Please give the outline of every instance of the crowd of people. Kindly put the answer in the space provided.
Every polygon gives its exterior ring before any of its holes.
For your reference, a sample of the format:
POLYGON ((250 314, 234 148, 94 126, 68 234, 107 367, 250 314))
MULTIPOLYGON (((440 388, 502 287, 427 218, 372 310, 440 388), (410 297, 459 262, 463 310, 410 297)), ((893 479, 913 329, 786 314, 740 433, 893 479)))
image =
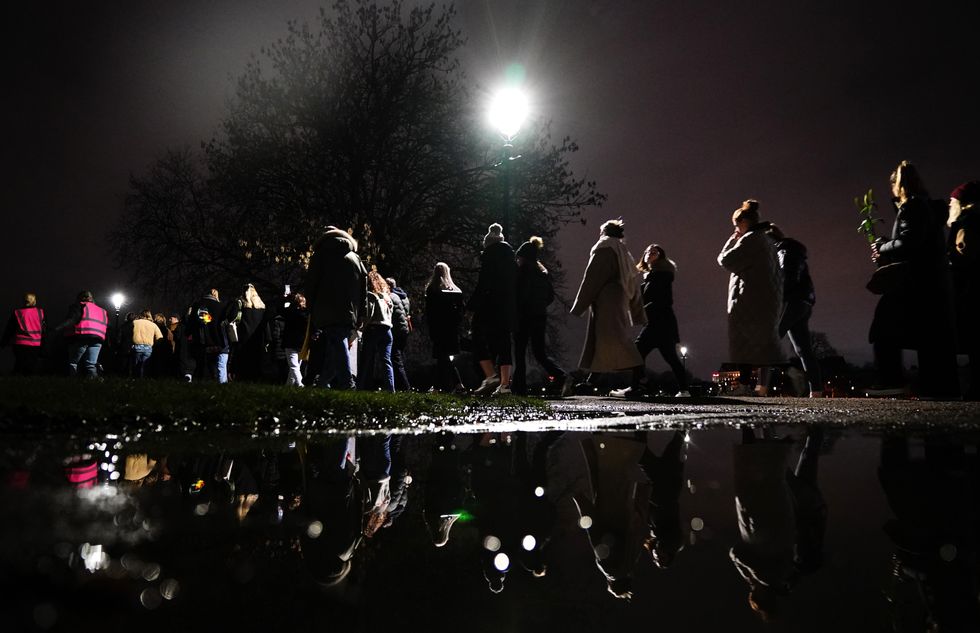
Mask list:
MULTIPOLYGON (((331 226, 315 246, 304 281, 305 293, 288 291, 268 307, 251 283, 231 302, 222 302, 217 289, 211 288, 181 315, 130 313, 117 333, 130 376, 179 376, 186 380, 280 380, 290 385, 391 391, 412 389, 405 363, 405 349, 413 329, 410 296, 393 280, 363 266, 356 241, 348 232, 331 226)), ((869 335, 881 384, 868 391, 872 395, 897 395, 910 390, 902 365, 902 350, 918 352, 919 396, 946 398, 960 397, 956 353, 969 356, 970 377, 967 397, 976 398, 980 384, 980 340, 974 324, 978 314, 978 259, 973 244, 980 183, 970 181, 954 189, 948 203, 931 200, 915 167, 906 161, 895 168, 890 180, 896 215, 891 234, 870 244, 877 278, 868 288, 880 295, 869 335)), ((527 394, 527 346, 557 392, 569 396, 576 388, 571 374, 554 361, 547 339, 549 309, 556 296, 551 275, 542 261, 544 241, 534 235, 514 250, 499 224, 494 223, 483 239, 478 280, 467 301, 445 262, 436 263, 424 292, 424 313, 435 370, 434 391, 467 392, 455 360, 461 354, 463 324, 470 315, 469 349, 483 374, 476 395, 527 394)), ((759 201, 748 199, 732 213, 733 231, 716 259, 729 274, 727 361, 740 372, 734 395, 767 395, 773 368, 785 362, 781 341, 787 335, 804 371, 812 398, 823 394, 821 371, 813 350, 809 324, 816 298, 804 245, 761 217, 759 201)), ((610 220, 602 224, 570 313, 588 316, 587 332, 578 367, 589 374, 631 371, 631 386, 610 393, 625 398, 647 391, 646 357, 656 348, 672 371, 680 397, 689 396, 687 371, 678 357, 679 329, 673 309, 673 282, 678 268, 661 244, 649 244, 637 263, 626 245, 623 220, 610 220)), ((83 290, 65 320, 51 327, 32 292, 12 314, 1 341, 14 347, 15 374, 38 373, 45 333, 57 334, 66 344, 67 373, 97 375, 101 348, 109 332, 108 312, 83 290)))

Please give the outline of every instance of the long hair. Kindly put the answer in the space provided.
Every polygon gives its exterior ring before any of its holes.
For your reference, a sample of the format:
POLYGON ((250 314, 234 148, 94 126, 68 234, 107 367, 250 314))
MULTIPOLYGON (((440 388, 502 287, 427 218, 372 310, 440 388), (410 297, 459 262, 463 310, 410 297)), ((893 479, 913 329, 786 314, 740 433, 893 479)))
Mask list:
POLYGON ((895 168, 890 177, 890 181, 892 185, 897 185, 904 194, 906 198, 917 197, 928 199, 929 195, 920 176, 916 167, 910 161, 904 160, 895 168))
POLYGON ((449 266, 443 262, 439 262, 434 267, 433 272, 426 287, 427 292, 432 289, 442 290, 461 291, 453 282, 449 266))
POLYGON ((243 294, 243 307, 257 309, 265 309, 266 306, 259 296, 255 288, 252 284, 247 284, 243 294))
POLYGON ((646 248, 636 266, 637 270, 644 273, 650 272, 651 268, 647 261, 648 254, 652 251, 657 251, 659 261, 667 261, 667 257, 664 249, 659 244, 649 244, 646 248))
POLYGON ((384 278, 375 270, 371 270, 368 274, 368 282, 370 291, 383 296, 390 294, 390 287, 384 278))

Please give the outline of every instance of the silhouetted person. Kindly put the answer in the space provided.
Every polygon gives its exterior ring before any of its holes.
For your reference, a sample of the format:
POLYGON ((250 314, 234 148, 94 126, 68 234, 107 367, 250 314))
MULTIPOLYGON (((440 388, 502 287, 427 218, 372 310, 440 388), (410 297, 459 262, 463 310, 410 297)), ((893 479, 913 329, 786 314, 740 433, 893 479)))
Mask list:
POLYGON ((24 296, 23 306, 12 311, 0 343, 0 347, 11 345, 15 361, 13 371, 14 375, 34 375, 38 373, 40 368, 40 358, 45 327, 45 317, 43 309, 37 306, 36 294, 27 292, 24 296))
POLYGON ((67 320, 55 329, 65 334, 69 340, 68 351, 68 368, 70 376, 81 372, 84 376, 94 377, 98 376, 98 364, 101 348, 106 339, 108 324, 108 313, 95 303, 92 293, 88 291, 81 291, 78 296, 78 302, 70 306, 67 320))

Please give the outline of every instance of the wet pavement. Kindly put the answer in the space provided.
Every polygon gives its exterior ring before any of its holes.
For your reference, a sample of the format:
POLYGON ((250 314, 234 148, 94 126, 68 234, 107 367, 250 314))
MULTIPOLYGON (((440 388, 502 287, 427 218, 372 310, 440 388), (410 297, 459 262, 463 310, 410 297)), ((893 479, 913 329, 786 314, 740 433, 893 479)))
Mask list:
POLYGON ((975 404, 910 401, 758 399, 628 402, 595 397, 556 401, 549 419, 441 420, 364 436, 286 432, 245 435, 159 434, 90 428, 43 437, 5 433, 0 458, 0 591, 4 631, 445 630, 489 631, 654 629, 697 631, 979 631, 977 552, 980 538, 980 416, 975 404))

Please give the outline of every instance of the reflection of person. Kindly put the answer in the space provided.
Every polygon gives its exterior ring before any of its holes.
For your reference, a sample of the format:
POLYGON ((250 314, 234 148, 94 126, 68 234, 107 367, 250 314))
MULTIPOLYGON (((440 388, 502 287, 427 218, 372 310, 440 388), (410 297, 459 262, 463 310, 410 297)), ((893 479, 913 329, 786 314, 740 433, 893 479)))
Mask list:
POLYGON ((353 332, 361 323, 366 309, 367 291, 367 273, 357 253, 358 243, 347 232, 330 226, 327 232, 314 247, 305 282, 306 295, 310 313, 312 327, 319 330, 324 350, 323 366, 314 368, 319 385, 336 389, 349 389, 353 386, 348 341, 353 332))
POLYGON ((764 231, 769 225, 760 223, 759 202, 750 199, 745 201, 732 215, 733 233, 728 239, 717 258, 718 264, 730 273, 728 300, 728 323, 729 361, 736 365, 740 373, 738 395, 749 395, 752 369, 756 367, 762 368, 756 391, 759 395, 766 395, 768 389, 766 368, 783 360, 778 330, 783 307, 783 280, 778 260, 771 241, 764 231))
POLYGON ((767 437, 759 441, 750 428, 743 428, 743 443, 734 447, 734 475, 735 501, 739 531, 739 541, 730 549, 730 558, 750 588, 748 598, 751 608, 764 620, 768 620, 779 608, 783 600, 789 593, 794 572, 795 528, 792 497, 786 476, 790 444, 767 437))
POLYGON ((424 518, 434 545, 441 548, 448 543, 452 527, 461 516, 463 511, 463 501, 465 494, 460 456, 455 435, 449 432, 443 431, 436 435, 432 447, 431 462, 424 488, 424 518))
MULTIPOLYGON (((894 630, 980 631, 980 608, 977 601, 979 587, 976 571, 980 509, 978 484, 980 468, 974 445, 969 453, 964 443, 948 435, 924 437, 924 458, 912 459, 908 436, 885 436, 882 441, 879 480, 895 518, 888 521, 883 529, 895 546, 893 571, 894 577, 889 597, 891 603, 903 603, 903 595, 921 604, 924 611, 916 617, 916 622, 895 622, 894 630)), ((896 619, 908 617, 917 610, 903 609, 895 613, 896 619)))
POLYGON ((597 566, 607 580, 607 589, 616 598, 631 599, 633 569, 642 552, 649 530, 650 482, 638 478, 638 464, 646 449, 643 438, 623 437, 612 434, 597 434, 581 442, 592 483, 592 498, 574 498, 581 517, 580 526, 586 529, 593 549, 597 566))
POLYGON ((796 529, 796 538, 794 562, 797 574, 810 574, 820 568, 823 562, 823 546, 828 514, 827 506, 818 484, 818 468, 819 456, 823 439, 823 429, 820 425, 807 426, 803 448, 795 469, 787 477, 793 501, 796 529))
POLYGON ((11 315, 0 342, 1 346, 11 345, 15 360, 13 372, 16 375, 35 375, 38 371, 42 341, 45 325, 44 310, 37 306, 36 295, 32 293, 25 293, 23 307, 15 309, 11 315))
POLYGON ((580 368, 594 373, 630 370, 643 365, 643 360, 633 341, 631 326, 646 322, 642 307, 640 283, 633 258, 623 241, 625 236, 624 223, 620 220, 609 220, 601 226, 599 239, 590 251, 590 258, 571 311, 577 317, 589 312, 587 335, 579 363, 580 368))
POLYGON ((950 336, 953 326, 948 265, 944 252, 943 226, 939 215, 935 212, 918 172, 912 164, 904 160, 890 176, 897 211, 890 239, 881 238, 872 245, 872 259, 879 265, 902 264, 905 276, 903 282, 897 287, 882 294, 876 307, 869 335, 882 388, 869 391, 870 395, 898 395, 905 391, 906 380, 903 375, 902 349, 917 349, 922 394, 935 397, 955 396, 959 393, 953 341, 950 336))
POLYGON ((954 291, 959 352, 968 354, 970 383, 966 397, 971 400, 980 399, 980 325, 980 271, 980 210, 976 207, 980 199, 980 182, 974 181, 962 184, 951 193, 949 204, 947 253, 950 260, 954 291))
POLYGON ((647 448, 640 460, 640 464, 650 481, 649 512, 649 534, 644 544, 655 566, 665 568, 669 566, 683 546, 683 536, 680 520, 680 506, 679 499, 684 483, 684 462, 686 442, 686 433, 682 431, 675 431, 661 455, 657 456, 647 448))

